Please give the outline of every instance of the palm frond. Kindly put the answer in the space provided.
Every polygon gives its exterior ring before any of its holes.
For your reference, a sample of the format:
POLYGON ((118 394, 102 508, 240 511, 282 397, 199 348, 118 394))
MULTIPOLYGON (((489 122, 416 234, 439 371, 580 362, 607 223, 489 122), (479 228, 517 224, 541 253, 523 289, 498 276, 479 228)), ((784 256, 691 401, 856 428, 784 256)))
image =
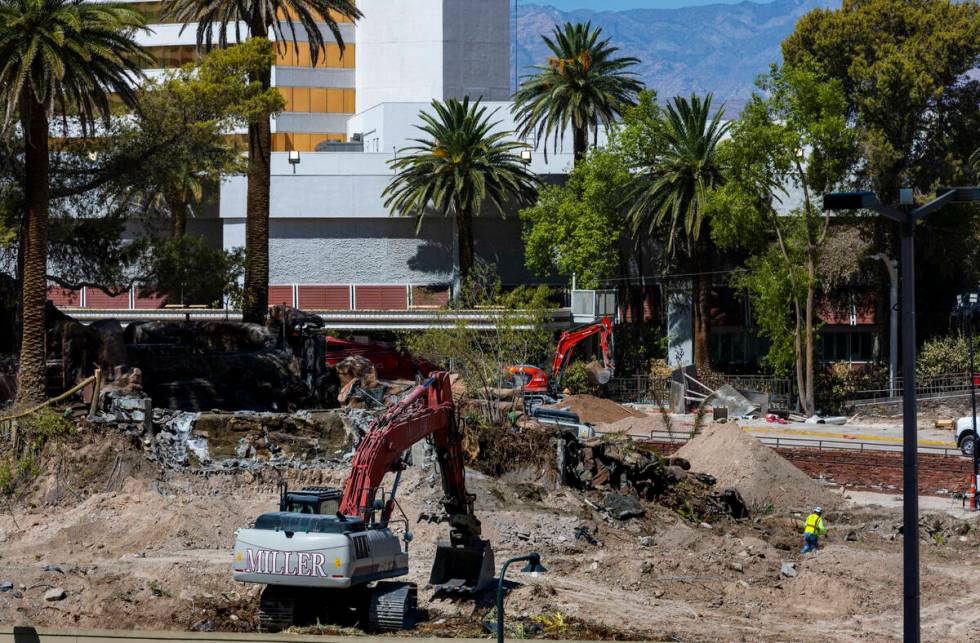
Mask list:
POLYGON ((537 145, 544 143, 546 153, 550 141, 556 150, 561 137, 569 127, 584 130, 595 138, 600 127, 609 128, 625 107, 634 105, 642 84, 629 69, 640 61, 636 57, 617 57, 618 48, 611 45, 609 39, 600 40, 602 30, 587 23, 566 23, 563 28, 556 26, 551 35, 541 37, 552 54, 543 66, 534 67, 535 73, 525 78, 514 96, 514 114, 519 125, 518 133, 522 138, 534 137, 537 145))

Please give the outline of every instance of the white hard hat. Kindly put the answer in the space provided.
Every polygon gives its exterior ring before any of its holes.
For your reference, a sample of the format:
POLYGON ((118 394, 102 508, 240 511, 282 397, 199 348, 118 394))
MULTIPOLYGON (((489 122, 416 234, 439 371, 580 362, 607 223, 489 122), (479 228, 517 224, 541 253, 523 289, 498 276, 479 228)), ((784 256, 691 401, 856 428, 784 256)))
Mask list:
POLYGON ((814 513, 818 514, 822 514, 822 508, 818 506, 814 508, 814 513))

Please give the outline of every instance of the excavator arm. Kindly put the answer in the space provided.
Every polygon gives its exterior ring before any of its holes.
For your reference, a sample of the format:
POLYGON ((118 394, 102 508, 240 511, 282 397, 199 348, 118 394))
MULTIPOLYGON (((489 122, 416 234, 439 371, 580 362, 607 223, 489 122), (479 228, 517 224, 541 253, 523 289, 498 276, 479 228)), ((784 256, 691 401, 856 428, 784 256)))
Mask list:
MULTIPOLYGON (((355 454, 351 471, 345 483, 339 513, 360 518, 371 523, 376 511, 375 500, 386 473, 399 473, 403 469, 402 454, 414 444, 425 438, 431 438, 439 465, 444 496, 443 502, 450 526, 450 540, 439 543, 429 584, 456 591, 474 591, 486 585, 493 578, 493 554, 488 542, 481 539, 481 524, 474 514, 474 496, 467 492, 461 433, 457 421, 448 372, 436 372, 372 423, 355 454)), ((381 511, 380 524, 387 525, 394 507, 394 491, 381 511)))
POLYGON ((605 381, 599 381, 600 385, 606 383, 611 376, 614 368, 612 353, 612 322, 607 315, 600 322, 573 330, 563 332, 557 344, 552 364, 552 381, 554 390, 560 390, 565 368, 569 362, 574 348, 582 341, 597 334, 599 335, 600 345, 605 373, 604 372, 605 381))

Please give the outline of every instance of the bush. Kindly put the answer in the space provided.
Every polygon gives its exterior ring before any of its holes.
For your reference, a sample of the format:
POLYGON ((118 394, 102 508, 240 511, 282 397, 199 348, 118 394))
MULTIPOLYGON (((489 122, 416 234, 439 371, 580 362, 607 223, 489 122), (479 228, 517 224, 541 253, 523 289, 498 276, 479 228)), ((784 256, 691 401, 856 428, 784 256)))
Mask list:
POLYGON ((816 401, 818 406, 825 414, 834 413, 840 413, 844 404, 847 400, 854 399, 856 394, 861 391, 878 390, 888 387, 888 372, 887 367, 881 364, 864 365, 856 368, 846 362, 838 362, 831 365, 825 370, 817 374, 816 391, 816 401))
POLYGON ((593 383, 589 376, 585 363, 580 361, 575 361, 567 366, 562 381, 562 389, 568 389, 572 395, 589 394, 594 395, 598 393, 599 387, 593 383))
POLYGON ((36 459, 46 443, 53 440, 59 442, 76 432, 75 424, 66 416, 46 407, 18 421, 18 441, 19 449, 7 459, 0 462, 0 495, 11 495, 18 485, 38 475, 40 471, 36 459))
MULTIPOLYGON (((950 373, 960 373, 969 371, 969 346, 966 336, 962 334, 956 334, 932 339, 924 343, 919 352, 916 373, 921 376, 932 376, 950 373)), ((974 343, 975 359, 980 362, 980 336, 974 336, 974 343)))

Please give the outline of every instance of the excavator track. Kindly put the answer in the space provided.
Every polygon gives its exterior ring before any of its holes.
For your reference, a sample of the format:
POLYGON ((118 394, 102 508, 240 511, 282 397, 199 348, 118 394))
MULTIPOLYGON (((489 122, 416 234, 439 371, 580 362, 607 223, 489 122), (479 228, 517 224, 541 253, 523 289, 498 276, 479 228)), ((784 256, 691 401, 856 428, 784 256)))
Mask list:
POLYGON ((412 628, 415 623, 417 603, 417 586, 413 583, 387 582, 380 582, 373 588, 368 603, 367 624, 369 630, 377 632, 393 632, 412 628))
POLYGON ((291 592, 283 588, 269 585, 263 590, 257 615, 258 626, 260 631, 269 632, 277 632, 289 628, 294 624, 295 608, 295 599, 291 592))

